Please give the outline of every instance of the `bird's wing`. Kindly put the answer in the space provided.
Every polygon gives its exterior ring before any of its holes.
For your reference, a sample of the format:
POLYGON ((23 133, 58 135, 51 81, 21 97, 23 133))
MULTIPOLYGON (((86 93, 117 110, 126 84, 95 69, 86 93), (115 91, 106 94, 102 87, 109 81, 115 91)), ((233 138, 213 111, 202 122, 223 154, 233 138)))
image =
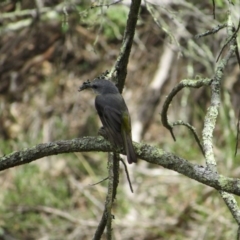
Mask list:
MULTIPOLYGON (((106 131, 110 141, 114 144, 122 147, 123 141, 121 134, 122 116, 122 110, 121 112, 122 107, 122 98, 119 98, 119 96, 114 96, 110 95, 108 96, 104 95, 106 96, 97 96, 96 98, 95 105, 98 112, 99 116, 106 131)), ((126 103, 124 102, 123 102, 124 105, 126 103)))

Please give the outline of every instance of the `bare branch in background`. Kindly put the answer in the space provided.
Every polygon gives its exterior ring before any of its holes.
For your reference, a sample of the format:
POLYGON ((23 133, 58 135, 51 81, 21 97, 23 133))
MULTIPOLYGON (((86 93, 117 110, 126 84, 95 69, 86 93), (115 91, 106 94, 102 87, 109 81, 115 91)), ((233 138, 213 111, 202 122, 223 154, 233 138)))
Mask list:
POLYGON ((193 126, 188 123, 185 122, 181 120, 174 122, 172 124, 173 127, 176 126, 182 125, 187 127, 190 130, 194 137, 204 157, 203 145, 202 147, 201 141, 198 135, 197 134, 196 130, 193 126))
POLYGON ((208 35, 211 35, 218 32, 220 30, 228 26, 226 25, 228 24, 221 24, 223 25, 218 25, 218 26, 205 32, 206 33, 198 34, 194 37, 197 39, 208 35))
POLYGON ((176 139, 173 132, 173 126, 168 120, 168 118, 167 113, 170 105, 174 97, 179 91, 186 87, 189 88, 199 88, 205 86, 209 86, 211 83, 212 79, 205 78, 207 79, 201 79, 197 80, 187 79, 183 80, 175 87, 172 90, 165 100, 163 106, 161 113, 161 119, 163 126, 167 128, 170 132, 174 140, 176 141, 176 139))

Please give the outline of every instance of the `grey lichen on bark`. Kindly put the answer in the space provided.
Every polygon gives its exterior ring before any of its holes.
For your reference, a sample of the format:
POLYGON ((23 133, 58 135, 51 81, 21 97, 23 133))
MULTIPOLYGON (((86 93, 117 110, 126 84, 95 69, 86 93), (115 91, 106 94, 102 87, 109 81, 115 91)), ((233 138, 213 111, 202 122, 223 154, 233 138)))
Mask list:
MULTIPOLYGON (((172 153, 163 150, 157 147, 142 143, 134 143, 134 147, 138 158, 157 165, 177 172, 204 184, 219 190, 225 191, 240 196, 240 179, 234 178, 229 178, 212 171, 205 167, 191 162, 172 153)), ((65 153, 97 151, 106 152, 113 152, 114 148, 106 140, 101 137, 85 137, 81 138, 68 140, 63 140, 50 143, 40 144, 34 147, 6 155, 0 158, 0 171, 6 170, 6 169, 31 162, 47 156, 65 153)), ((124 149, 116 149, 117 153, 125 154, 124 149)), ((198 162, 198 159, 194 160, 198 162)))

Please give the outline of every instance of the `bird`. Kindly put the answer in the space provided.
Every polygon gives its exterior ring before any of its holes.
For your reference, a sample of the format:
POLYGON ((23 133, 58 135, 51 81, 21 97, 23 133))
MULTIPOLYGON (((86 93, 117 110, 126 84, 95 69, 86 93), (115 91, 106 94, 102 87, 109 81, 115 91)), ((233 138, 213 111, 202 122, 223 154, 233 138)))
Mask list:
POLYGON ((103 126, 99 131, 105 134, 101 134, 109 140, 112 145, 116 147, 123 147, 126 153, 128 162, 129 164, 137 162, 137 157, 133 145, 132 141, 131 124, 131 120, 129 112, 126 104, 123 98, 118 89, 113 82, 101 76, 101 77, 96 78, 92 81, 86 81, 79 87, 78 91, 82 91, 86 89, 92 89, 95 93, 97 95, 95 99, 95 107, 103 126))

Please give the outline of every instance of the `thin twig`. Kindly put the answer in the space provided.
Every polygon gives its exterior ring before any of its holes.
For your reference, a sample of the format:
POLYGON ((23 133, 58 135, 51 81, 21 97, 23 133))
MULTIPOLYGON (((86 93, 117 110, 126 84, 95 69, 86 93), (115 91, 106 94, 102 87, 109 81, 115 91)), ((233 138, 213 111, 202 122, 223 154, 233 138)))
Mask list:
POLYGON ((115 199, 117 194, 117 189, 119 182, 119 173, 120 169, 119 171, 120 165, 119 167, 119 162, 121 159, 119 153, 114 152, 113 159, 113 184, 112 201, 116 200, 115 199))
POLYGON ((127 178, 131 192, 133 193, 134 192, 133 189, 130 178, 128 171, 127 166, 123 159, 119 160, 122 162, 124 167, 127 178))
POLYGON ((215 20, 215 0, 212 0, 213 8, 213 17, 215 20))
MULTIPOLYGON (((240 69, 240 57, 239 52, 238 43, 235 37, 234 41, 235 40, 236 49, 235 52, 237 59, 239 67, 240 69)), ((239 18, 238 26, 236 30, 236 32, 237 34, 240 28, 240 20, 239 18)))
POLYGON ((193 126, 188 123, 185 122, 181 120, 175 122, 171 125, 176 126, 181 125, 185 126, 190 130, 194 137, 204 157, 204 155, 203 147, 200 140, 200 139, 197 134, 196 130, 193 126))
MULTIPOLYGON (((217 63, 222 53, 225 48, 233 39, 236 40, 237 34, 239 30, 240 26, 240 21, 239 21, 237 29, 233 33, 228 39, 221 49, 216 61, 217 63)), ((230 28, 233 26, 228 26, 228 28, 230 28)), ((236 54, 236 50, 235 48, 235 52, 236 54)))
POLYGON ((110 178, 108 177, 105 178, 100 181, 93 184, 88 185, 90 186, 94 186, 99 184, 107 180, 108 179, 110 178))
POLYGON ((195 35, 194 38, 198 39, 199 38, 209 35, 215 34, 216 33, 220 30, 228 26, 226 25, 228 24, 221 24, 223 25, 218 25, 218 26, 209 30, 204 33, 195 35))
POLYGON ((240 69, 240 57, 239 52, 238 43, 235 38, 236 45, 236 49, 235 52, 238 63, 240 69))

